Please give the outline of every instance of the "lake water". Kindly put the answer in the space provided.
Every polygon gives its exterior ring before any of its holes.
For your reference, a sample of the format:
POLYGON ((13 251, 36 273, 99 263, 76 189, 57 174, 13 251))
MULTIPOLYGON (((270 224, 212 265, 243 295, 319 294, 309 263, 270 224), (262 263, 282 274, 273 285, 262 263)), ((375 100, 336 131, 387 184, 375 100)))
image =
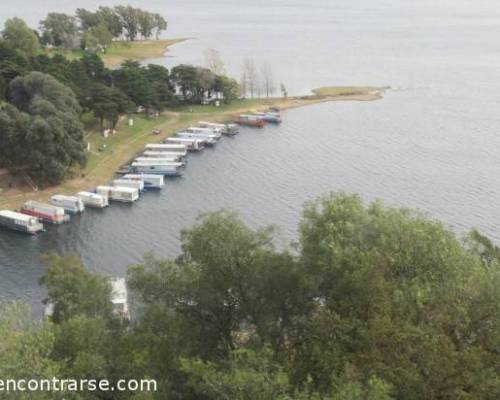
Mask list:
MULTIPOLYGON (((228 207, 235 209, 254 227, 270 223, 281 225, 284 241, 294 239, 303 203, 324 192, 338 190, 358 193, 368 201, 379 197, 388 204, 418 207, 443 220, 460 234, 475 226, 500 242, 499 204, 500 199, 500 9, 497 1, 359 0, 274 0, 249 2, 241 0, 148 1, 148 8, 166 15, 170 22, 168 36, 197 38, 172 47, 168 58, 154 61, 170 66, 180 63, 201 63, 204 49, 215 48, 221 53, 229 73, 238 78, 243 58, 252 57, 258 65, 268 62, 272 65, 276 81, 285 83, 291 94, 301 94, 321 85, 389 85, 393 88, 378 102, 335 102, 286 111, 283 125, 260 130, 244 129, 236 139, 224 138, 214 149, 192 156, 184 178, 169 182, 163 191, 147 194, 135 205, 115 205, 104 211, 90 210, 67 225, 49 228, 47 233, 32 238, 0 230, 0 297, 20 298, 36 305, 44 295, 36 283, 44 270, 37 260, 41 252, 51 250, 79 253, 91 270, 113 275, 123 275, 128 264, 138 262, 147 250, 169 258, 179 253, 179 229, 190 226, 198 213, 228 207)), ((23 16, 33 27, 49 10, 73 11, 68 2, 27 0, 21 10, 14 0, 1 0, 0 22, 14 15, 23 16)), ((93 0, 82 2, 84 7, 121 3, 93 0)), ((128 1, 134 5, 145 7, 143 1, 128 1)))

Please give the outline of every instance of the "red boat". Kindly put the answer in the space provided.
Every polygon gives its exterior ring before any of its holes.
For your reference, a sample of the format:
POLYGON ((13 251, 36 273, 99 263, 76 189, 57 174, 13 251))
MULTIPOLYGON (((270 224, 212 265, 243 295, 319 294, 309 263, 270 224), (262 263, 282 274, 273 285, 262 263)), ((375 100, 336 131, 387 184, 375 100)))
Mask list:
POLYGON ((241 126, 242 125, 261 128, 265 126, 266 122, 260 117, 256 115, 251 115, 243 114, 245 115, 240 115, 238 122, 241 126))
POLYGON ((57 207, 52 205, 41 203, 34 201, 27 201, 22 207, 20 211, 21 213, 39 218, 42 221, 51 223, 55 224, 59 224, 64 222, 68 219, 65 213, 63 208, 57 207))

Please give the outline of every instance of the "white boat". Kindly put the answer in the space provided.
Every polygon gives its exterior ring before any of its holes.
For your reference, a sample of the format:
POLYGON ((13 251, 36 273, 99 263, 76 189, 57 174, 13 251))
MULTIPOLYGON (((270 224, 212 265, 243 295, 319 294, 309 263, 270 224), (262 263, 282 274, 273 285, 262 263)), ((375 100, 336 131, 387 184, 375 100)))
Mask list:
POLYGON ((185 130, 185 131, 191 133, 201 134, 212 135, 216 140, 220 139, 222 134, 222 130, 219 128, 210 128, 194 127, 190 127, 185 130))
POLYGON ((200 121, 199 126, 203 128, 216 128, 220 129, 222 134, 231 136, 232 135, 236 135, 239 131, 238 126, 235 124, 224 124, 214 123, 210 122, 200 121))
POLYGON ((281 115, 275 112, 256 112, 252 114, 258 117, 267 122, 274 123, 278 124, 282 122, 281 115))
POLYGON ((219 134, 214 133, 211 129, 199 128, 189 128, 185 130, 179 132, 176 134, 182 133, 192 135, 193 137, 208 138, 219 140, 221 136, 219 132, 219 134))
POLYGON ((161 158, 170 159, 173 161, 179 161, 184 160, 185 156, 179 153, 163 151, 148 151, 150 150, 146 151, 142 154, 143 157, 154 158, 161 158))
POLYGON ((55 195, 50 198, 50 203, 55 206, 61 207, 68 213, 75 214, 82 213, 85 208, 83 201, 77 196, 55 195))
POLYGON ((82 191, 77 194, 77 195, 82 201, 86 207, 103 208, 109 206, 109 202, 107 197, 106 196, 95 193, 82 191))
POLYGON ((186 155, 182 155, 181 153, 177 153, 168 151, 158 151, 146 150, 143 154, 142 152, 142 157, 159 158, 163 158, 168 159, 173 161, 177 161, 186 163, 187 159, 186 155))
POLYGON ((128 187, 101 186, 100 186, 96 187, 96 193, 105 196, 111 200, 125 202, 136 202, 139 198, 139 192, 137 189, 128 187))
POLYGON ((155 165, 167 165, 175 167, 182 167, 184 164, 181 162, 174 161, 170 161, 163 159, 145 158, 141 158, 140 161, 133 161, 132 165, 136 164, 155 165))
POLYGON ((126 282, 124 278, 114 278, 110 280, 112 290, 111 301, 113 308, 113 313, 117 316, 124 319, 130 319, 130 315, 128 303, 128 295, 127 291, 126 282))
POLYGON ((175 137, 170 137, 166 139, 166 144, 181 144, 186 146, 188 151, 200 151, 204 149, 204 145, 202 141, 198 139, 189 138, 175 137))
POLYGON ((174 158, 168 157, 154 157, 156 158, 150 157, 138 157, 134 159, 134 162, 137 162, 142 163, 140 162, 149 163, 171 163, 175 165, 179 164, 183 167, 185 165, 185 161, 181 160, 178 160, 174 158))
POLYGON ((138 162, 133 162, 131 166, 131 171, 137 174, 156 174, 170 176, 182 176, 182 164, 178 163, 152 163, 138 162), (174 165, 178 164, 180 165, 174 165))
POLYGON ((215 134, 207 133, 195 133, 184 131, 183 131, 176 133, 176 137, 192 139, 199 140, 203 141, 205 144, 211 146, 216 144, 218 139, 215 134))
POLYGON ((238 122, 241 126, 242 125, 261 128, 265 126, 266 122, 260 117, 256 115, 243 114, 239 116, 238 122))
POLYGON ((117 187, 125 187, 134 188, 138 190, 140 192, 144 191, 144 181, 142 180, 134 180, 120 179, 116 179, 112 181, 112 186, 117 187))
POLYGON ((187 146, 183 144, 176 144, 173 143, 169 144, 147 144, 145 147, 146 151, 157 151, 175 153, 179 154, 185 157, 187 154, 187 146))
POLYGON ((25 233, 31 234, 35 234, 44 230, 43 225, 38 218, 20 213, 8 210, 2 210, 0 213, 0 226, 25 233))
POLYGON ((145 188, 155 189, 159 189, 163 188, 164 184, 164 179, 163 175, 145 174, 128 174, 121 177, 121 179, 138 180, 143 180, 145 188))

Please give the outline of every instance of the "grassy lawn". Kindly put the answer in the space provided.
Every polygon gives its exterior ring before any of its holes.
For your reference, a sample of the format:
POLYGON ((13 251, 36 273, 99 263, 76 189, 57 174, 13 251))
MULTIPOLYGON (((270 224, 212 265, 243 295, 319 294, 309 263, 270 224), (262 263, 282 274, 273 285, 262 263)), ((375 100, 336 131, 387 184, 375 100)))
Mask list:
POLYGON ((86 138, 90 145, 90 151, 87 164, 85 168, 82 172, 86 175, 92 172, 99 164, 102 159, 112 155, 117 148, 122 145, 127 145, 137 139, 150 136, 153 129, 157 126, 168 122, 168 116, 162 115, 157 118, 146 118, 143 116, 135 115, 131 117, 134 120, 134 124, 131 128, 128 124, 128 118, 123 119, 119 124, 116 135, 110 135, 106 138, 98 132, 93 132, 86 138), (105 150, 99 151, 100 145, 106 145, 105 150))
MULTIPOLYGON (((150 40, 129 42, 127 41, 116 41, 112 43, 105 53, 99 54, 105 65, 109 68, 117 67, 126 60, 141 61, 151 58, 159 58, 164 56, 167 51, 168 47, 188 39, 180 38, 178 39, 150 40)), ((81 57, 83 53, 82 50, 71 50, 47 49, 46 52, 50 55, 61 54, 71 60, 81 57)))
POLYGON ((250 110, 254 107, 257 108, 261 107, 267 104, 270 106, 276 102, 272 98, 266 99, 256 99, 247 99, 237 100, 229 104, 221 104, 221 106, 217 107, 213 105, 184 105, 172 108, 171 110, 176 112, 183 113, 206 114, 211 114, 226 113, 241 110, 242 108, 250 110))
POLYGON ((104 62, 107 67, 114 67, 118 66, 127 60, 142 61, 146 59, 163 57, 167 51, 168 47, 187 39, 179 38, 181 39, 152 40, 129 42, 114 42, 109 48, 106 53, 101 55, 104 62))

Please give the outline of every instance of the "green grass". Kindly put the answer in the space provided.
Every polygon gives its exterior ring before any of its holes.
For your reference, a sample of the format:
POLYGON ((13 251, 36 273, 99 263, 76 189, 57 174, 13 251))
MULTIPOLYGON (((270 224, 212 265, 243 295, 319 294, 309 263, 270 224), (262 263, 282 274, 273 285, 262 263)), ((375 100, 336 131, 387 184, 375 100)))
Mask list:
MULTIPOLYGON (((183 38, 177 39, 154 40, 127 42, 129 41, 118 41, 114 42, 110 45, 105 53, 99 53, 99 54, 106 66, 110 68, 118 66, 127 60, 142 61, 146 59, 163 57, 169 46, 187 40, 183 38)), ((79 49, 74 50, 52 49, 46 49, 46 53, 50 55, 60 54, 71 60, 82 57, 83 51, 79 49)))
POLYGON ((248 108, 249 110, 253 107, 260 107, 268 102, 271 105, 274 101, 271 99, 256 99, 249 99, 237 100, 229 104, 223 104, 219 107, 212 105, 184 105, 176 107, 171 108, 172 111, 183 113, 195 113, 212 114, 229 112, 243 108, 248 108))
POLYGON ((100 55, 107 67, 117 67, 125 61, 128 60, 141 61, 152 58, 159 58, 164 56, 169 46, 187 40, 186 39, 179 39, 155 40, 128 42, 113 42, 111 46, 107 49, 106 53, 100 55))
MULTIPOLYGON (((143 116, 134 115, 132 118, 134 119, 134 124, 132 127, 128 126, 128 118, 127 118, 120 122, 116 135, 109 135, 106 139, 100 132, 93 132, 87 137, 87 141, 90 142, 91 152, 88 158, 86 168, 82 171, 85 175, 94 170, 103 158, 113 155, 116 147, 127 143, 135 138, 140 138, 151 132, 155 127, 164 123, 168 120, 168 116, 162 115, 157 118, 146 118, 143 116), (106 144, 106 149, 100 153, 98 149, 102 144, 106 144)), ((141 150, 141 146, 138 146, 137 151, 141 150)))

